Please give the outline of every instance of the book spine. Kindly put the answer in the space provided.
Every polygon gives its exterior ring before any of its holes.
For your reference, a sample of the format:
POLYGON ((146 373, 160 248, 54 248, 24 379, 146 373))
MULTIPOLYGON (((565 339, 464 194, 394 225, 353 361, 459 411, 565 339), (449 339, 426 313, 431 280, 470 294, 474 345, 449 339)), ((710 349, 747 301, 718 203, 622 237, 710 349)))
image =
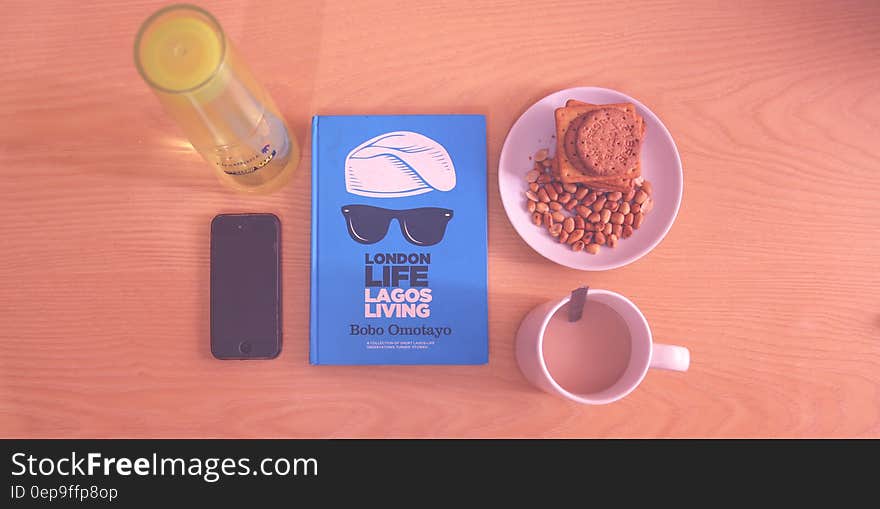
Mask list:
POLYGON ((311 240, 310 289, 309 359, 311 365, 320 365, 318 353, 318 298, 318 283, 317 279, 318 269, 317 265, 319 259, 317 250, 318 224, 318 175, 319 167, 318 148, 319 126, 320 116, 313 116, 312 127, 311 154, 311 240))
MULTIPOLYGON (((483 220, 484 233, 482 239, 482 258, 485 268, 485 272, 483 278, 484 285, 481 293, 482 301, 485 306, 485 314, 481 317, 485 322, 485 331, 486 335, 482 343, 484 347, 479 360, 478 364, 489 364, 489 348, 488 299, 489 275, 488 238, 489 233, 488 200, 488 171, 486 171, 486 177, 480 180, 484 190, 481 194, 482 200, 483 220)), ((475 115, 478 119, 484 142, 481 145, 481 160, 486 162, 484 168, 488 169, 488 142, 486 120, 486 115, 475 115)))

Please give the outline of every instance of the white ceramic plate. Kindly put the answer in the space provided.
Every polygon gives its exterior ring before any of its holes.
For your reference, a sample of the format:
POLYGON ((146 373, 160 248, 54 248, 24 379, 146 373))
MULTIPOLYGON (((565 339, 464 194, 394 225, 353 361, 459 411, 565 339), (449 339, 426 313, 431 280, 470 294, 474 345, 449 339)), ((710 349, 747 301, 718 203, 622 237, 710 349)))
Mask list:
POLYGON ((609 89, 593 87, 579 87, 560 91, 544 97, 522 114, 509 131, 501 152, 498 175, 501 199, 510 222, 526 243, 543 256, 557 263, 580 270, 597 271, 618 268, 638 260, 659 244, 671 227, 677 215, 682 198, 683 178, 680 157, 671 135, 656 115, 640 102, 622 93, 609 89), (595 104, 631 102, 646 122, 646 134, 641 149, 642 175, 653 184, 654 209, 645 217, 643 225, 629 238, 620 240, 616 248, 603 247, 597 255, 591 255, 585 252, 573 252, 567 244, 559 244, 543 227, 534 226, 526 207, 525 192, 528 188, 525 176, 534 164, 531 158, 540 148, 548 148, 551 155, 555 154, 555 109, 564 106, 568 98, 595 104))

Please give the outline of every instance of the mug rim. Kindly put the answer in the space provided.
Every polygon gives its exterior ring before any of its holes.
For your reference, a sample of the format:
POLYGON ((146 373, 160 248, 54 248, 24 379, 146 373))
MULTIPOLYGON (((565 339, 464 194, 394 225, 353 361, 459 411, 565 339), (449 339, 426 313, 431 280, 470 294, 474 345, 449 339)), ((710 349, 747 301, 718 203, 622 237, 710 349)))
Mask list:
MULTIPOLYGON (((539 330, 537 346, 538 350, 538 363, 541 369, 542 373, 558 393, 571 400, 584 404, 607 404, 620 400, 628 395, 641 384, 650 368, 653 352, 653 339, 652 332, 645 316, 633 302, 623 295, 609 290, 589 288, 589 295, 602 295, 634 310, 639 318, 639 322, 647 333, 648 353, 645 364, 640 367, 639 375, 635 381, 618 394, 611 397, 599 398, 585 397, 567 390, 558 383, 550 372, 546 364, 543 350, 543 346, 546 329, 550 321, 559 309, 570 301, 570 295, 567 295, 555 303, 542 319, 539 330)), ((632 332, 633 328, 627 320, 628 329, 632 342, 632 332)), ((620 314, 613 305, 602 302, 607 305, 620 314)), ((632 358, 626 368, 631 366, 632 358)))

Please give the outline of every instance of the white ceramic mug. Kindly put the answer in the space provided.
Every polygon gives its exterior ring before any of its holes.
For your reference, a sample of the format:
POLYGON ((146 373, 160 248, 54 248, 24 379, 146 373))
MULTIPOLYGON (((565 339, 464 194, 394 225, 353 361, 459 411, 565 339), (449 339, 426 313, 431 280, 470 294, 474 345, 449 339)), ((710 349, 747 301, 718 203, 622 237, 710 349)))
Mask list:
MULTIPOLYGON (((554 379, 546 364, 543 349, 545 331, 552 317, 569 302, 570 296, 535 307, 523 320, 516 335, 516 357, 521 370, 527 379, 535 386, 551 394, 557 394, 577 402, 587 404, 606 404, 619 400, 631 392, 642 382, 649 368, 656 368, 679 371, 687 371, 690 361, 690 353, 685 347, 653 343, 651 330, 643 314, 630 300, 619 294, 607 290, 589 289, 587 299, 607 306, 617 313, 626 323, 631 341, 629 362, 621 377, 609 387, 596 393, 578 394, 566 390, 554 379)), ((586 315, 583 320, 589 319, 586 315)))

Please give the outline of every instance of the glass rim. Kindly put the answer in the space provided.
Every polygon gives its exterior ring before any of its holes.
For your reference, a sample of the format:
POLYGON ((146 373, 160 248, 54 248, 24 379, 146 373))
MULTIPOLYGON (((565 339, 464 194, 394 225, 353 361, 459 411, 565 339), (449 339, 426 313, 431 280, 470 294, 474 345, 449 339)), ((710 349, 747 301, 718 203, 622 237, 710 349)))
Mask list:
POLYGON ((142 78, 150 87, 160 91, 172 94, 181 94, 195 91, 205 86, 216 76, 226 57, 227 46, 225 33, 217 20, 210 12, 196 5, 184 3, 178 3, 166 6, 154 12, 141 24, 136 36, 133 49, 135 65, 142 78), (192 11, 205 17, 220 36, 220 56, 217 64, 208 77, 203 81, 192 87, 184 89, 170 89, 157 84, 147 75, 142 66, 139 51, 144 33, 158 18, 173 11, 192 11))

